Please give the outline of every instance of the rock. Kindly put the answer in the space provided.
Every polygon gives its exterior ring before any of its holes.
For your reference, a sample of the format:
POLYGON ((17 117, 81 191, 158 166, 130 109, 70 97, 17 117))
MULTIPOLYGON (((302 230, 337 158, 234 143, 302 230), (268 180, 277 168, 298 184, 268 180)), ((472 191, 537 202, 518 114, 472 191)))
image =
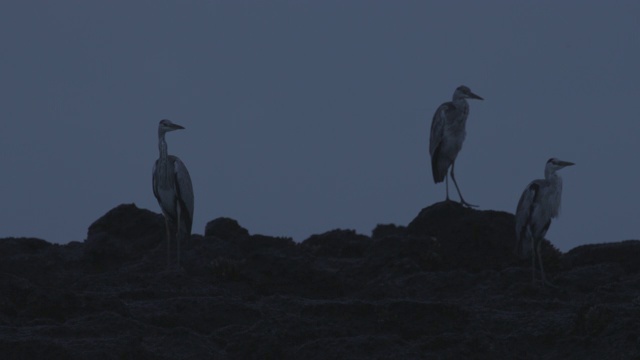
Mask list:
POLYGON ((563 258, 564 266, 570 268, 605 263, 615 263, 620 265, 627 272, 640 272, 640 240, 629 240, 615 243, 593 244, 579 246, 569 251, 563 258))
POLYGON ((35 238, 7 238, 0 241, 0 253, 4 257, 8 257, 18 255, 32 254, 40 252, 48 248, 53 245, 44 240, 35 238))
POLYGON ((407 231, 406 227, 402 226, 398 226, 394 224, 378 224, 372 232, 372 239, 378 239, 388 237, 398 237, 405 236, 407 231))
POLYGON ((205 231, 205 237, 215 237, 226 240, 240 238, 245 238, 249 236, 249 232, 244 228, 239 225, 237 221, 229 218, 224 217, 220 217, 211 221, 206 224, 205 231))
POLYGON ((83 359, 87 358, 160 359, 193 358, 248 359, 372 359, 470 358, 479 359, 515 358, 573 359, 596 358, 640 358, 639 338, 640 240, 581 246, 563 254, 546 241, 543 253, 547 275, 558 287, 543 287, 531 284, 531 262, 518 260, 512 253, 515 245, 513 214, 464 208, 453 202, 435 204, 422 210, 408 226, 378 225, 370 237, 339 229, 312 236, 297 245, 291 238, 250 234, 233 219, 219 218, 208 223, 204 236, 194 235, 182 245, 182 269, 166 270, 163 216, 128 204, 114 208, 90 226, 86 242, 54 245, 38 239, 16 238, 0 239, 0 359, 83 359))
POLYGON ((422 210, 418 215, 407 227, 408 237, 431 238, 438 244, 443 264, 451 268, 463 267, 472 270, 477 270, 489 268, 500 269, 519 260, 513 255, 516 243, 515 234, 515 222, 513 214, 503 212, 474 210, 463 206, 456 202, 450 201, 435 204, 422 210))
POLYGON ((313 254, 317 256, 332 257, 342 257, 347 258, 358 257, 362 257, 367 249, 372 243, 371 239, 366 236, 357 234, 352 230, 343 230, 337 229, 318 235, 313 235, 301 243, 301 248, 309 250, 313 254))
POLYGON ((137 208, 134 204, 123 204, 113 209, 92 224, 89 228, 84 248, 85 257, 88 263, 93 265, 95 270, 100 270, 117 266, 124 262, 142 258, 161 243, 166 241, 165 225, 163 216, 150 211, 137 208))

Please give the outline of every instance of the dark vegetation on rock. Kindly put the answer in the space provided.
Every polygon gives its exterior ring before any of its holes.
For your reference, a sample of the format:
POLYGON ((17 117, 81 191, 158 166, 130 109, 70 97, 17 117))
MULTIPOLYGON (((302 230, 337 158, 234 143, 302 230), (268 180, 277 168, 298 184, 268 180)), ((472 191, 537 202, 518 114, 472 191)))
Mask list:
POLYGON ((581 246, 563 254, 547 242, 544 248, 545 268, 557 288, 532 286, 530 261, 514 258, 514 217, 509 213, 468 209, 453 203, 439 203, 423 209, 406 227, 389 224, 376 227, 370 237, 347 230, 333 230, 296 243, 289 238, 252 235, 233 219, 217 218, 206 225, 205 236, 195 235, 183 243, 183 270, 167 272, 163 216, 131 205, 121 205, 91 224, 86 241, 57 245, 38 239, 20 238, 0 239, 0 359, 467 359, 640 359, 640 240, 581 246))

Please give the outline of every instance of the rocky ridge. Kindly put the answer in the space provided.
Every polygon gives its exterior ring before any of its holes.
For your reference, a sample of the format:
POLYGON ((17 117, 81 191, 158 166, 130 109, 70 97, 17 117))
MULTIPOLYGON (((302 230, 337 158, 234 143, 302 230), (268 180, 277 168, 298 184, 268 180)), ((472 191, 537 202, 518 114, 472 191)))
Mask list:
POLYGON ((297 243, 288 238, 253 235, 234 220, 222 217, 207 223, 204 236, 194 235, 182 244, 182 270, 167 271, 163 216, 128 204, 114 208, 90 226, 86 241, 59 245, 32 238, 0 238, 0 359, 304 359, 460 359, 529 359, 640 358, 640 240, 581 246, 563 254, 547 242, 544 247, 545 267, 557 288, 532 286, 530 261, 514 258, 514 217, 509 213, 468 209, 450 201, 425 208, 406 226, 378 225, 369 237, 350 230, 332 230, 297 243))

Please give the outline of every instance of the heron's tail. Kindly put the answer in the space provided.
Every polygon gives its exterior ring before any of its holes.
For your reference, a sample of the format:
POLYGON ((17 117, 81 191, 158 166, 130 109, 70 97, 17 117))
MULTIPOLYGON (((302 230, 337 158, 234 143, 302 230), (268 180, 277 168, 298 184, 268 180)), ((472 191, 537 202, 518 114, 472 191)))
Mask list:
POLYGON ((515 254, 521 259, 525 259, 531 257, 532 245, 532 235, 530 229, 525 226, 517 226, 516 233, 517 245, 516 243, 515 254))
POLYGON ((182 240, 190 238, 192 233, 192 223, 190 219, 181 219, 181 222, 179 230, 179 235, 182 240))
POLYGON ((180 201, 178 203, 179 209, 180 215, 179 213, 180 223, 180 233, 186 237, 190 237, 192 229, 192 222, 193 224, 192 214, 187 207, 184 202, 180 201))
POLYGON ((443 159, 439 159, 437 152, 431 157, 431 162, 433 178, 435 183, 443 182, 447 173, 448 168, 449 164, 445 161, 443 159))

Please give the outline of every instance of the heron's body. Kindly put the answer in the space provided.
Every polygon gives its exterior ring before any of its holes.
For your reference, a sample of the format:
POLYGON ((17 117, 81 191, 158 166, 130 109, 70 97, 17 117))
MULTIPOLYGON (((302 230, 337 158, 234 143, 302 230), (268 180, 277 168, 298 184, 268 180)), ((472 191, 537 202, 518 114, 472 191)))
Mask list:
POLYGON ((168 155, 165 133, 172 130, 184 129, 181 126, 174 124, 168 120, 162 120, 159 125, 158 134, 160 155, 153 166, 153 192, 162 210, 165 219, 167 238, 168 263, 171 264, 171 236, 174 231, 177 250, 177 264, 180 265, 180 243, 181 239, 189 237, 191 233, 194 205, 194 197, 190 175, 184 163, 176 156, 168 155))
POLYGON ((574 164, 553 158, 548 160, 545 169, 545 178, 532 181, 525 189, 520 198, 516 212, 516 232, 517 244, 516 251, 521 256, 526 256, 531 252, 533 267, 533 278, 535 282, 535 264, 537 258, 540 268, 543 283, 546 283, 540 252, 541 244, 553 218, 557 218, 560 212, 562 189, 563 184, 562 179, 556 172, 562 168, 574 164))
POLYGON ((454 93, 452 101, 444 103, 438 107, 433 117, 431 127, 429 153, 430 151, 433 178, 435 183, 440 183, 446 179, 446 197, 449 201, 448 188, 448 176, 449 168, 451 168, 451 175, 463 205, 473 206, 464 201, 455 179, 454 170, 455 161, 466 137, 466 124, 469 112, 469 106, 466 99, 470 98, 483 100, 482 98, 471 92, 469 88, 465 86, 459 86, 454 93))
POLYGON ((158 200, 164 215, 177 225, 180 218, 180 228, 190 235, 191 231, 194 203, 192 190, 188 191, 191 186, 189 174, 183 162, 175 156, 169 155, 167 161, 156 160, 154 168, 154 183, 161 184, 154 187, 154 194, 158 200), (164 177, 164 180, 159 179, 164 177))

